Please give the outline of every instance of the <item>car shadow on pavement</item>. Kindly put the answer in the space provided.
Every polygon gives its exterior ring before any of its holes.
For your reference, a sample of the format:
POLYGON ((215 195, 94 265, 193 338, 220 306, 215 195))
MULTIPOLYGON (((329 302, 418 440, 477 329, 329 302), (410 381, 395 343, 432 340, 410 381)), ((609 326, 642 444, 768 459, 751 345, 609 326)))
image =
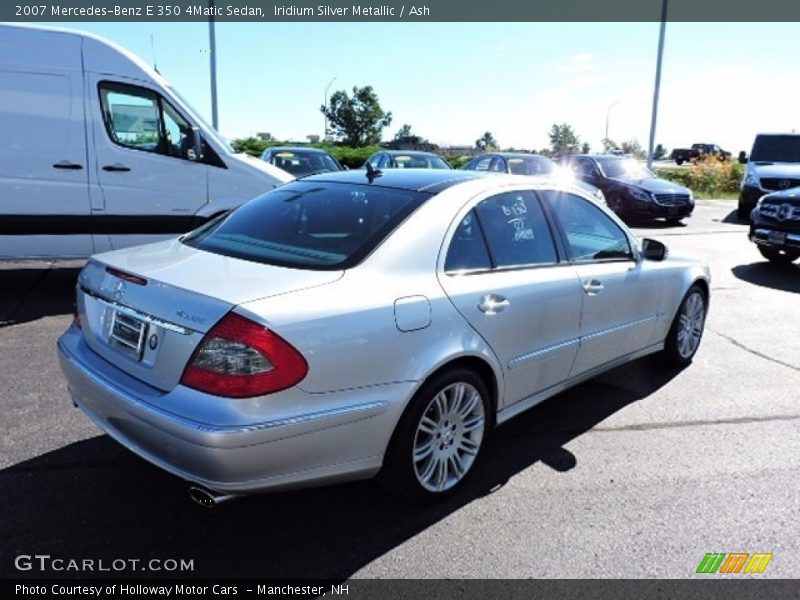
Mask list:
MULTIPOLYGON (((436 505, 414 506, 389 494, 373 482, 360 482, 238 499, 209 510, 190 503, 186 484, 134 456, 105 435, 80 441, 0 471, 0 495, 4 500, 4 518, 0 524, 0 577, 149 577, 285 579, 289 578, 345 580, 365 566, 474 501, 497 492, 515 476, 539 462, 566 474, 581 460, 564 446, 623 408, 653 393, 674 378, 681 370, 664 368, 655 358, 645 358, 626 365, 550 399, 500 427, 491 438, 476 472, 459 493, 436 505), (66 559, 101 558, 105 561, 128 558, 193 560, 194 572, 61 573, 14 570, 14 557, 20 554, 45 554, 66 559)), ((610 456, 608 460, 628 461, 628 457, 610 456)))
POLYGON ((753 263, 746 265, 737 265, 731 269, 733 275, 739 279, 755 285, 789 292, 800 293, 800 265, 794 263, 786 265, 776 265, 765 260, 761 262, 753 263))
POLYGON ((59 268, 29 268, 0 270, 0 328, 35 320, 45 316, 71 314, 75 298, 75 286, 80 268, 59 268))
POLYGON ((673 229, 678 229, 686 227, 687 223, 683 221, 677 222, 672 222, 661 219, 630 219, 625 222, 630 228, 637 229, 648 229, 652 230, 673 229))
POLYGON ((749 225, 749 219, 740 219, 738 216, 737 210, 733 208, 721 221, 722 223, 744 225, 749 225))

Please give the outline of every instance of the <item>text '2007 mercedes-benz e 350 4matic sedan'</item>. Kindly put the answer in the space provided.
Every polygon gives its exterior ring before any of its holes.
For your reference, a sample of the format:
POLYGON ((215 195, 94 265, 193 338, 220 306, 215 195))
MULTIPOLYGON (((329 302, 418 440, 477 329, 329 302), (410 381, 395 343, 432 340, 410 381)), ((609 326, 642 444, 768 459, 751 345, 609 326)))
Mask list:
POLYGON ((638 241, 616 216, 569 182, 440 170, 371 170, 328 173, 285 184, 176 240, 96 255, 79 275, 75 321, 58 341, 61 363, 73 401, 113 438, 152 463, 184 479, 209 503, 234 495, 379 475, 391 488, 412 499, 439 498, 457 489, 474 469, 492 428, 552 395, 626 361, 660 351, 671 363, 689 364, 700 343, 709 302, 709 272, 705 263, 668 255, 665 245, 653 240, 638 241))

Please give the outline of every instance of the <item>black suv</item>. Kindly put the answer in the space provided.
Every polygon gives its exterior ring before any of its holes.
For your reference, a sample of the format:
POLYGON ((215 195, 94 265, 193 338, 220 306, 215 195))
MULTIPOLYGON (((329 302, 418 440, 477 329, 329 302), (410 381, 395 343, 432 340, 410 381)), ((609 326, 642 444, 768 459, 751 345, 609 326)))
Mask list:
POLYGON ((749 239, 756 244, 761 254, 771 262, 781 264, 788 264, 800 257, 800 188, 797 188, 765 195, 760 199, 756 207, 752 212, 749 239))
POLYGON ((761 197, 772 192, 781 191, 800 186, 800 134, 758 134, 755 139, 742 183, 738 202, 737 215, 741 220, 747 220, 751 212, 761 197))

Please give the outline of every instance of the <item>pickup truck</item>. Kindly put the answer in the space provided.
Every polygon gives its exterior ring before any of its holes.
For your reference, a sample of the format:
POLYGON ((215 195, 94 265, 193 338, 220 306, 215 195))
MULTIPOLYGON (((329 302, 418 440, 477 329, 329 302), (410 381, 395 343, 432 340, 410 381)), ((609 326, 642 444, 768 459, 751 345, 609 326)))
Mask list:
POLYGON ((731 153, 722 149, 716 144, 695 143, 688 149, 674 149, 671 155, 671 159, 675 160, 676 164, 680 165, 685 162, 701 160, 710 155, 714 155, 721 161, 731 160, 731 153))

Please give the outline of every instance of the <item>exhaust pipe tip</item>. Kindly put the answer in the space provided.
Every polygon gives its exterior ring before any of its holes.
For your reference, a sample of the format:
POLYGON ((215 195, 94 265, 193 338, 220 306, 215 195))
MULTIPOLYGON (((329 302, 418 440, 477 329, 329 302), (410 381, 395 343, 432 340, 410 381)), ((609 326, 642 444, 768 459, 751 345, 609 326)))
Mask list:
POLYGON ((198 485, 193 485, 189 487, 189 496, 194 503, 204 508, 213 508, 222 503, 238 497, 238 494, 226 494, 213 491, 198 485))

